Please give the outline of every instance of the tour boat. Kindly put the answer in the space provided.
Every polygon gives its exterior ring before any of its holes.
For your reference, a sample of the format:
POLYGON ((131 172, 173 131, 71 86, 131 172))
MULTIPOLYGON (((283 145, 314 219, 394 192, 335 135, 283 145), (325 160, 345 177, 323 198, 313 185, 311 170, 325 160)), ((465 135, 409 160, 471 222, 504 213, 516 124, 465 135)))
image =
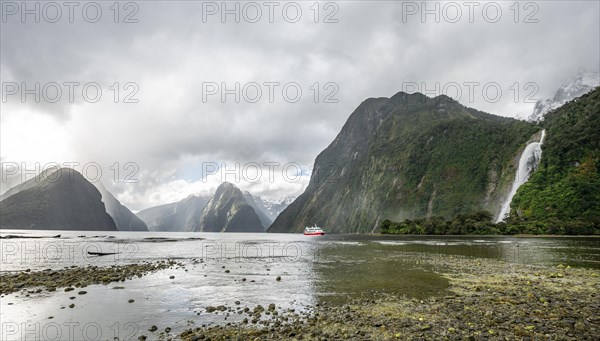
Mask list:
POLYGON ((316 236, 325 235, 325 232, 319 227, 315 225, 316 226, 310 227, 305 227, 304 234, 304 235, 309 236, 316 236))

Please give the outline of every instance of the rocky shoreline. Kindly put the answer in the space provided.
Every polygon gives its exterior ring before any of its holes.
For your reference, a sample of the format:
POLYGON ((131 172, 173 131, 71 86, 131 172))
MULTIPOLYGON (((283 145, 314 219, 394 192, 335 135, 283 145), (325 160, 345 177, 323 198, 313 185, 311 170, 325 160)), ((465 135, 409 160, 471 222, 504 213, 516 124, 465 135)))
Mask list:
POLYGON ((444 257, 420 254, 414 256, 422 263, 435 266, 437 271, 449 280, 450 287, 441 294, 422 300, 383 293, 372 293, 366 297, 348 297, 345 304, 318 304, 304 313, 281 309, 273 304, 260 305, 252 308, 239 306, 231 307, 209 307, 206 313, 223 314, 239 314, 247 317, 241 322, 237 322, 189 329, 177 336, 163 332, 142 335, 139 339, 169 339, 174 337, 186 340, 261 340, 300 339, 317 340, 340 339, 365 340, 446 339, 451 340, 476 339, 504 340, 509 339, 600 340, 600 270, 576 268, 560 264, 552 267, 517 264, 497 260, 450 256, 444 257))
MULTIPOLYGON (((402 271, 402 259, 408 259, 435 272, 448 281, 449 286, 424 299, 381 291, 367 291, 357 295, 338 297, 334 300, 324 296, 314 306, 296 305, 304 307, 296 310, 265 301, 262 305, 248 306, 238 300, 232 305, 205 306, 202 315, 217 314, 223 322, 211 323, 190 320, 186 331, 171 325, 161 325, 159 316, 154 324, 143 327, 137 336, 140 340, 282 340, 336 340, 340 339, 363 340, 447 339, 451 340, 474 339, 503 340, 507 339, 600 340, 600 270, 571 267, 565 263, 552 266, 536 266, 475 257, 403 252, 397 256, 398 271, 402 271)), ((0 275, 0 292, 3 296, 16 292, 29 296, 46 290, 51 292, 60 289, 71 291, 94 284, 106 284, 125 281, 167 268, 179 268, 187 271, 184 263, 166 260, 162 261, 106 267, 72 267, 56 270, 10 272, 0 275)), ((78 294, 83 295, 88 292, 79 289, 78 294)))
POLYGON ((73 287, 82 288, 94 284, 108 284, 114 282, 123 282, 128 279, 132 279, 135 277, 141 277, 148 273, 183 265, 171 260, 162 260, 164 261, 119 265, 115 265, 108 267, 89 266, 83 267, 73 266, 58 270, 47 269, 42 271, 32 271, 29 269, 22 271, 5 273, 0 275, 0 295, 5 295, 22 290, 27 296, 34 293, 39 293, 45 290, 51 292, 64 287, 66 292, 73 287))

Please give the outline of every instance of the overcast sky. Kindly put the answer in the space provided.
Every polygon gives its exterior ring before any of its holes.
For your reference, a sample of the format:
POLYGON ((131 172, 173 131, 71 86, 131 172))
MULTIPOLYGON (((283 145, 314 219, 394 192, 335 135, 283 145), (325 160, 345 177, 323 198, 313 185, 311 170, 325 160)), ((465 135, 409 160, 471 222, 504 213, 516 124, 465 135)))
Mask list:
MULTIPOLYGON (((367 97, 389 97, 402 90, 419 91, 431 96, 445 92, 463 104, 501 116, 524 117, 532 111, 535 100, 546 98, 583 68, 598 69, 600 45, 599 1, 475 2, 428 2, 427 9, 421 7, 421 2, 364 1, 279 3, 276 7, 264 2, 228 2, 227 8, 234 11, 222 18, 221 2, 179 1, 153 1, 122 3, 117 12, 112 1, 69 7, 58 1, 58 8, 40 3, 38 24, 35 15, 35 2, 28 2, 25 17, 20 2, 2 1, 1 48, 2 101, 1 106, 1 162, 78 163, 95 162, 101 166, 104 184, 126 205, 135 211, 154 205, 175 201, 194 193, 210 193, 226 176, 214 166, 223 164, 234 170, 225 179, 252 193, 274 199, 300 194, 306 186, 315 157, 333 140, 352 111, 367 97), (222 104, 222 84, 234 93, 239 83, 239 103, 235 103, 235 94, 227 94, 222 104), (35 91, 35 84, 40 83, 40 103, 22 87, 35 91), (137 183, 122 182, 129 173, 137 183), (239 7, 239 24, 235 17, 235 5, 239 7), (103 90, 101 96, 96 96, 96 84, 103 90), (57 101, 57 83, 63 95, 57 101), (115 182, 116 162, 120 171, 115 182), (85 84, 87 98, 81 94, 85 84), (256 165, 262 166, 259 178, 256 165)), ((95 167, 87 168, 93 178, 95 167)))

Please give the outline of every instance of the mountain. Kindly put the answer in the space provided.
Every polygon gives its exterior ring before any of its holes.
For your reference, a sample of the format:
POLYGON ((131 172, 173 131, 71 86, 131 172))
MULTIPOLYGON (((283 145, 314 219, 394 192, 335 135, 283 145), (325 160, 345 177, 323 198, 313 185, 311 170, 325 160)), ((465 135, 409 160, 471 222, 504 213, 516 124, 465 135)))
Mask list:
POLYGON ((519 188, 511 204, 511 220, 536 221, 541 233, 582 233, 582 231, 559 231, 568 227, 575 229, 593 226, 600 232, 600 86, 591 92, 578 98, 547 114, 542 124, 548 134, 543 145, 541 163, 537 171, 532 174, 528 182, 519 188))
POLYGON ((244 199, 248 205, 252 207, 257 215, 265 231, 269 227, 275 218, 270 217, 270 213, 265 205, 263 200, 257 196, 256 197, 249 193, 246 190, 243 194, 244 199))
POLYGON ((61 168, 52 172, 43 172, 39 175, 19 185, 20 190, 0 201, 0 227, 7 229, 36 229, 59 230, 99 230, 116 231, 117 229, 114 221, 106 211, 101 194, 95 186, 88 181, 77 171, 66 168, 61 168))
POLYGON ((211 232, 264 232, 273 220, 269 209, 261 198, 257 196, 253 196, 248 192, 243 193, 233 184, 226 182, 220 185, 212 196, 190 196, 178 202, 149 208, 141 211, 137 215, 147 224, 149 231, 163 231, 186 232, 194 231, 211 232))
POLYGON ((202 211, 210 199, 210 197, 204 196, 197 196, 191 195, 178 202, 152 207, 138 212, 137 216, 147 224, 149 231, 192 232, 197 227, 202 215, 202 211))
POLYGON ((262 199, 262 204, 266 210, 266 214, 274 221, 280 213, 297 198, 293 196, 288 196, 280 200, 266 200, 262 199))
POLYGON ((253 207, 258 216, 266 230, 272 223, 275 219, 295 198, 291 197, 287 197, 280 201, 270 200, 266 200, 258 196, 254 196, 250 193, 248 191, 244 191, 243 194, 246 201, 249 205, 253 207))
POLYGON ((589 71, 582 71, 568 83, 562 85, 556 92, 552 98, 541 100, 536 103, 532 114, 528 118, 529 121, 534 122, 539 122, 543 120, 546 113, 563 105, 574 98, 579 97, 591 91, 595 88, 600 85, 600 73, 597 71, 593 72, 589 71))
POLYGON ((440 216, 450 218, 462 213, 471 213, 485 210, 497 216, 501 208, 501 204, 508 195, 520 156, 528 141, 538 140, 542 129, 534 124, 492 115, 466 107, 446 96, 431 98, 419 93, 411 94, 401 92, 390 98, 371 98, 361 103, 351 115, 333 142, 317 156, 309 184, 304 192, 280 214, 269 228, 269 232, 300 232, 307 225, 318 224, 327 231, 335 233, 351 233, 370 232, 385 219, 396 221, 415 218, 440 216))
POLYGON ((24 181, 24 174, 20 173, 10 178, 10 187, 0 195, 0 201, 23 190, 31 187, 35 185, 52 174, 52 177, 59 177, 61 173, 54 173, 61 168, 57 166, 53 166, 43 170, 32 179, 34 181, 24 181))
POLYGON ((102 183, 98 181, 95 184, 102 196, 102 201, 104 202, 107 213, 112 217, 119 231, 148 231, 147 225, 138 217, 122 204, 104 187, 102 183))
POLYGON ((241 191, 234 185, 225 181, 217 189, 215 193, 203 210, 202 217, 196 231, 207 232, 264 232, 265 228, 254 208, 248 202, 241 191))
POLYGON ((1 177, 0 186, 0 201, 4 196, 7 191, 23 182, 22 179, 23 175, 20 171, 15 174, 8 174, 4 168, 5 167, 0 167, 0 179, 1 177))

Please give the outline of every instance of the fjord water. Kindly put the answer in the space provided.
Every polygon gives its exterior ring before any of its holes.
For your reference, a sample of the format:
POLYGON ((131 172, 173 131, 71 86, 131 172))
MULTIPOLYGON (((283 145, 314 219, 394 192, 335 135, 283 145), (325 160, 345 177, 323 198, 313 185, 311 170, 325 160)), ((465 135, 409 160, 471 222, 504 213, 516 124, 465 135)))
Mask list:
POLYGON ((62 291, 33 293, 20 291, 1 297, 2 340, 21 339, 23 329, 52 340, 58 327, 63 339, 68 331, 92 339, 135 338, 150 326, 169 327, 175 332, 206 324, 239 321, 244 317, 235 313, 207 313, 205 307, 222 305, 234 308, 238 300, 241 307, 274 304, 281 308, 301 311, 324 301, 334 304, 343 303, 348 296, 367 298, 377 292, 393 293, 421 299, 434 295, 444 295, 448 284, 435 264, 418 262, 420 255, 446 257, 463 256, 506 260, 508 272, 512 263, 555 265, 560 263, 574 267, 600 268, 600 248, 597 238, 555 237, 520 238, 514 237, 455 237, 356 235, 329 235, 322 237, 308 237, 292 234, 154 233, 126 232, 4 231, 1 239, 2 271, 61 269, 74 266, 107 266, 175 259, 185 267, 166 269, 124 282, 87 286, 85 296, 62 291), (90 256, 88 252, 119 252, 113 255, 90 256))

